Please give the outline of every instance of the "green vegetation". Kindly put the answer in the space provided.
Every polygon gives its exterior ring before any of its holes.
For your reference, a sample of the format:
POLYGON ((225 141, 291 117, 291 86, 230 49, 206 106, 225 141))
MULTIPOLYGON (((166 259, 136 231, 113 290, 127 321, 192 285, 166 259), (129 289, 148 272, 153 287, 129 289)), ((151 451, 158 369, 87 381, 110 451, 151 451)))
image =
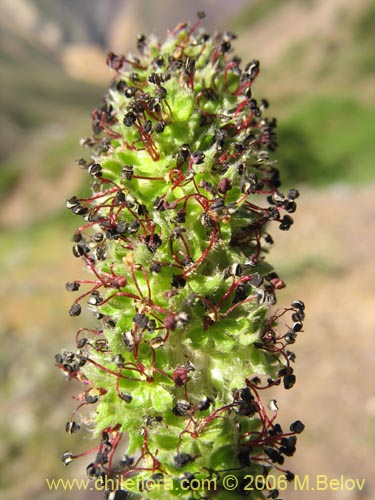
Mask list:
POLYGON ((240 31, 244 29, 247 29, 266 17, 269 16, 277 15, 277 11, 283 7, 290 0, 253 0, 249 6, 242 12, 240 16, 234 20, 235 29, 240 31))
POLYGON ((289 118, 285 120, 279 130, 279 137, 280 147, 278 155, 289 182, 306 182, 320 186, 333 182, 352 182, 357 183, 366 182, 374 178, 373 163, 373 136, 374 110, 362 104, 351 97, 344 97, 321 96, 312 99, 294 111, 289 118))

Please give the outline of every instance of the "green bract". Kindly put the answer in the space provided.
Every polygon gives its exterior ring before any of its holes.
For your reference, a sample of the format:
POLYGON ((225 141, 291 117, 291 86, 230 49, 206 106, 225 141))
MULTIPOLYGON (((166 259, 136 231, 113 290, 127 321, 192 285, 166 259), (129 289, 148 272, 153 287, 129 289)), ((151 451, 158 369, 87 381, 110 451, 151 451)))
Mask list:
MULTIPOLYGON (((69 309, 72 316, 80 315, 82 302, 87 302, 101 326, 81 329, 77 335, 77 352, 63 351, 56 356, 57 363, 69 377, 79 379, 84 385, 80 406, 93 405, 89 426, 100 439, 87 470, 89 477, 119 480, 106 485, 106 498, 209 498, 228 499, 247 495, 253 498, 264 498, 272 488, 267 482, 252 484, 251 477, 266 476, 274 463, 279 467, 295 451, 295 434, 303 431, 303 424, 297 420, 286 433, 275 422, 277 407, 273 400, 266 411, 260 397, 264 389, 282 382, 286 390, 294 385, 293 354, 287 349, 303 326, 304 304, 298 300, 272 314, 268 311, 275 303, 275 291, 285 285, 263 258, 273 239, 264 231, 270 221, 275 221, 283 231, 290 228, 298 191, 280 192, 279 174, 268 152, 276 150, 275 119, 262 117, 268 102, 252 98, 252 85, 259 72, 259 62, 254 60, 242 68, 240 59, 232 54, 233 33, 220 33, 210 36, 200 31, 199 21, 193 26, 181 23, 162 44, 155 38, 138 37, 139 57, 109 54, 107 61, 114 79, 101 107, 93 110, 93 136, 82 141, 92 152, 91 161, 77 161, 92 176, 92 197, 67 199, 67 207, 86 220, 73 236, 73 254, 83 259, 91 277, 67 283, 69 292, 86 288, 69 309), (234 475, 235 488, 230 491, 225 481, 228 474, 234 475), (284 332, 280 333, 276 324, 283 315, 284 332)), ((76 432, 80 426, 73 418, 67 424, 66 432, 76 432)), ((63 456, 65 465, 78 456, 66 451, 63 456)), ((292 480, 294 474, 285 470, 286 480, 292 480)))

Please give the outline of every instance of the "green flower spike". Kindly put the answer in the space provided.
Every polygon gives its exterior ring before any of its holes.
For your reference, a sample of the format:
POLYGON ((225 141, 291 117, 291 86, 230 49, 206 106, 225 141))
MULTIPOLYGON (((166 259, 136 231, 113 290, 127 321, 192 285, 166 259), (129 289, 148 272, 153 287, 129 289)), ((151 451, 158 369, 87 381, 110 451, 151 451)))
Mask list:
POLYGON ((139 57, 109 54, 107 60, 114 79, 102 106, 92 111, 93 135, 81 142, 91 150, 91 161, 77 161, 92 178, 92 195, 88 198, 71 197, 66 206, 86 221, 74 234, 73 254, 83 259, 91 277, 67 283, 69 292, 85 288, 69 310, 71 317, 81 314, 81 303, 86 301, 99 320, 98 328, 81 328, 76 336, 77 352, 59 352, 55 362, 69 377, 81 381, 85 390, 77 398, 80 402, 65 430, 72 434, 80 429, 78 409, 91 404, 91 417, 83 419, 100 441, 94 449, 79 455, 67 452, 62 456, 65 464, 80 456, 93 455, 87 469, 88 476, 101 482, 107 499, 190 499, 277 498, 278 491, 268 472, 276 470, 284 482, 293 480, 293 473, 283 468, 284 458, 294 454, 297 435, 305 426, 297 419, 286 432, 276 423, 277 407, 275 400, 262 402, 264 390, 281 383, 288 390, 296 383, 292 367, 295 355, 288 349, 303 326, 304 304, 298 299, 288 307, 269 312, 276 301, 274 292, 285 285, 263 258, 273 240, 265 230, 270 221, 275 221, 281 230, 288 230, 293 221, 289 214, 295 211, 298 192, 292 188, 286 196, 280 192, 279 174, 268 152, 276 150, 275 119, 263 117, 268 102, 252 98, 252 88, 259 71, 259 61, 253 60, 242 68, 240 59, 232 54, 233 33, 207 34, 200 29, 200 17, 194 25, 179 24, 162 44, 154 37, 138 36, 139 57))

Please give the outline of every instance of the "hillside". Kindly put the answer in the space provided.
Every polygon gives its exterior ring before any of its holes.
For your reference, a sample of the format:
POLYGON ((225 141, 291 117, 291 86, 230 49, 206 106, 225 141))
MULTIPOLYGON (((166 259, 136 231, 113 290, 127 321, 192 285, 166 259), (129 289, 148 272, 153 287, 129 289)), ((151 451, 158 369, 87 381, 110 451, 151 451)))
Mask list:
POLYGON ((257 89, 270 99, 272 112, 280 119, 279 138, 280 148, 277 154, 280 163, 285 165, 288 178, 291 182, 311 182, 320 185, 330 182, 366 182, 373 178, 374 149, 373 145, 375 98, 373 79, 375 72, 375 57, 373 49, 375 41, 375 6, 370 0, 333 0, 329 2, 322 0, 255 0, 233 23, 234 29, 242 33, 238 41, 239 53, 244 54, 253 46, 252 55, 261 60, 261 76, 257 82, 257 89))

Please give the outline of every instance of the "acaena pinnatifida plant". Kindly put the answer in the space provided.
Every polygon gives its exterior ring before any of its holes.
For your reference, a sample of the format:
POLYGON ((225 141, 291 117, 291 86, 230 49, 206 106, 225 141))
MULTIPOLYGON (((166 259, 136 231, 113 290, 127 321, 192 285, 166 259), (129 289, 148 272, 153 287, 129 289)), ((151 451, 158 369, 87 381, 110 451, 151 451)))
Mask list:
POLYGON ((87 199, 74 196, 66 201, 68 209, 85 220, 73 236, 73 254, 83 259, 90 276, 67 283, 68 292, 80 292, 70 308, 70 316, 79 316, 83 301, 98 319, 98 327, 81 328, 76 335, 77 352, 60 351, 55 361, 69 379, 76 379, 83 384, 77 407, 66 426, 67 433, 76 433, 83 422, 99 440, 94 448, 79 454, 65 452, 62 459, 67 466, 75 458, 88 456, 87 476, 106 485, 105 498, 185 498, 277 498, 278 491, 258 479, 275 470, 291 482, 295 476, 283 466, 285 457, 294 455, 297 434, 305 427, 296 419, 285 432, 277 422, 277 401, 263 399, 267 389, 279 384, 288 390, 296 383, 292 366, 295 356, 289 349, 303 325, 304 303, 296 299, 289 307, 274 309, 276 291, 285 285, 264 257, 273 241, 266 229, 271 221, 286 231, 292 226, 298 191, 280 192, 279 173, 270 155, 276 148, 276 119, 263 116, 268 102, 253 98, 253 86, 260 69, 257 59, 244 65, 231 51, 235 35, 229 32, 207 34, 200 29, 200 15, 195 25, 179 24, 161 44, 154 36, 138 36, 139 57, 110 54, 106 60, 114 78, 101 106, 92 111, 93 135, 81 141, 91 152, 89 158, 77 162, 91 177, 92 193, 87 199), (231 492, 224 480, 229 473, 234 478, 231 492), (136 489, 120 485, 132 479, 136 489), (214 480, 214 488, 205 487, 205 480, 214 480))

